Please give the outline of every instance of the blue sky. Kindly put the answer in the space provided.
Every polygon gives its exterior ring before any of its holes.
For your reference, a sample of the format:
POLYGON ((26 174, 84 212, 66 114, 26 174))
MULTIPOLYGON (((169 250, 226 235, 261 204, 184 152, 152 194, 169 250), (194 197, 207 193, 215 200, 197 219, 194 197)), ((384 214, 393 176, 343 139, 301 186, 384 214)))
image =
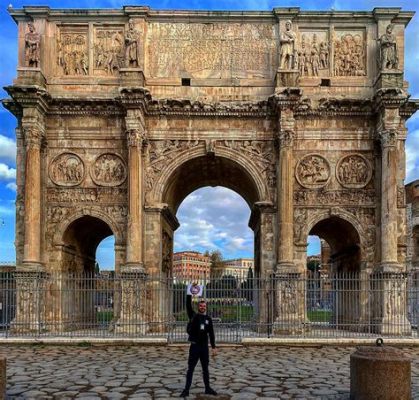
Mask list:
MULTIPOLYGON (((401 7, 406 10, 419 12, 419 0, 371 0, 284 0, 280 1, 254 0, 228 0, 218 1, 204 0, 175 1, 169 0, 144 2, 112 0, 74 0, 70 1, 58 0, 51 1, 45 0, 0 0, 0 40, 2 52, 0 59, 0 88, 11 84, 16 74, 17 46, 17 30, 15 24, 8 14, 6 8, 11 3, 15 9, 28 5, 47 5, 53 8, 119 8, 125 5, 146 5, 156 9, 258 10, 270 10, 274 7, 299 7, 304 10, 371 10, 375 7, 401 7)), ((177 213, 181 226, 176 233, 175 242, 175 250, 179 250, 195 248, 199 250, 221 250, 227 258, 253 256, 253 235, 247 224, 250 211, 246 203, 236 194, 224 188, 202 188, 185 199, 177 213)), ((16 172, 15 157, 15 118, 0 106, 0 261, 14 261, 15 257, 14 242, 15 218, 14 204, 16 193, 15 176, 16 172)), ((419 50, 416 45, 419 35, 419 16, 415 16, 406 30, 405 78, 410 84, 409 90, 413 98, 419 98, 419 50)), ((408 122, 409 134, 406 144, 407 164, 407 174, 406 183, 419 178, 419 116, 417 115, 408 122)), ((113 239, 109 238, 102 242, 98 251, 99 264, 103 267, 110 267, 113 262, 113 239)), ((318 252, 318 243, 309 237, 309 254, 318 252)), ((0 89, 2 98, 8 97, 4 90, 0 89)))

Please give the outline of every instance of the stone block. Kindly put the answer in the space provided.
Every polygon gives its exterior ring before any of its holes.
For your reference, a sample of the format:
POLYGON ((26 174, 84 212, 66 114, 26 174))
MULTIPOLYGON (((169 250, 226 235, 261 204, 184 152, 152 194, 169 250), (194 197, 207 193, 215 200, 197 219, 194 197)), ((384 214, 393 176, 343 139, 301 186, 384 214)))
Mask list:
POLYGON ((411 399, 411 360, 399 350, 391 347, 383 346, 361 346, 350 357, 350 400, 406 400, 411 399))

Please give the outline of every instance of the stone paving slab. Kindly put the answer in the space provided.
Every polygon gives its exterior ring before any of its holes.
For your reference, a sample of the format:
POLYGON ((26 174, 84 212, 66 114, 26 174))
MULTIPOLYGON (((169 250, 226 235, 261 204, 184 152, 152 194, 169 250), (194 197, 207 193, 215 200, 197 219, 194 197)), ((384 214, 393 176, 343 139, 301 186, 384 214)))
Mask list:
MULTIPOLYGON (((7 399, 22 399, 114 399, 163 400, 177 398, 183 388, 187 363, 188 347, 136 346, 81 347, 73 346, 13 346, 0 346, 0 357, 7 357, 7 399)), ((349 400, 349 357, 355 347, 288 347, 257 346, 253 347, 232 347, 220 348, 217 357, 210 362, 211 385, 219 392, 219 396, 204 395, 200 364, 196 368, 190 399, 202 400, 305 399, 349 400)), ((404 351, 412 357, 412 399, 419 399, 419 347, 403 347, 404 351)))

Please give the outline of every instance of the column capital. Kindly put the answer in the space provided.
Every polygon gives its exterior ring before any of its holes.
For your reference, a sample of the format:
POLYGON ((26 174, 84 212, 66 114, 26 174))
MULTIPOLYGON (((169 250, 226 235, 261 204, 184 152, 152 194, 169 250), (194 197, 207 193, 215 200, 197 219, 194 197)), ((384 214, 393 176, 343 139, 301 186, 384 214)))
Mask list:
POLYGON ((382 130, 378 132, 377 133, 377 138, 380 142, 382 148, 392 148, 396 147, 398 136, 397 131, 395 130, 382 130))
POLYGON ((276 135, 277 143, 280 148, 292 147, 293 145, 294 139, 296 135, 294 130, 288 129, 284 130, 280 130, 276 135))
POLYGON ((42 131, 39 128, 35 127, 24 127, 23 130, 24 141, 27 148, 35 148, 40 149, 41 146, 44 138, 42 131))
POLYGON ((142 129, 136 128, 131 128, 126 130, 127 138, 127 142, 129 147, 136 147, 140 149, 144 148, 148 143, 148 141, 146 133, 142 129))

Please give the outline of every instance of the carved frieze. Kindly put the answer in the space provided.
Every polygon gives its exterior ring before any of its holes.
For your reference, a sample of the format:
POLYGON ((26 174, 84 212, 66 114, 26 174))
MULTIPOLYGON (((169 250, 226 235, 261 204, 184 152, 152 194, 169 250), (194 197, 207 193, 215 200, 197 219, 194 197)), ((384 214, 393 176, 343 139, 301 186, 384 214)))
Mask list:
POLYGON ((94 53, 94 70, 109 75, 114 75, 118 73, 120 68, 124 66, 124 35, 123 28, 107 28, 97 27, 95 30, 94 53))
POLYGON ((124 203, 127 201, 127 189, 123 188, 109 187, 100 187, 96 188, 72 188, 71 190, 62 188, 47 188, 47 201, 50 203, 96 203, 96 202, 113 204, 124 203))
POLYGON ((74 27, 70 28, 61 28, 57 37, 57 63, 64 75, 88 75, 89 71, 88 48, 88 40, 87 27, 74 27))
POLYGON ((300 31, 299 48, 297 52, 297 60, 298 68, 301 77, 306 76, 325 76, 329 75, 330 53, 330 45, 327 31, 300 31))
POLYGON ((276 183, 276 173, 275 166, 274 147, 272 142, 251 140, 238 141, 232 140, 226 140, 222 141, 217 141, 216 146, 226 147, 232 150, 234 150, 246 155, 257 165, 261 173, 264 177, 269 187, 275 187, 276 183))
POLYGON ((307 222, 307 210, 302 208, 296 208, 294 211, 294 243, 297 244, 305 243, 307 242, 307 238, 305 235, 305 230, 307 222))
POLYGON ((40 47, 41 39, 40 34, 36 32, 33 22, 29 22, 27 26, 29 31, 25 35, 25 66, 29 67, 40 68, 40 47))
POLYGON ((148 24, 148 63, 147 68, 151 77, 178 77, 186 72, 193 78, 230 78, 234 77, 255 78, 273 78, 277 67, 277 42, 274 25, 261 23, 256 24, 244 23, 152 23, 148 24))
POLYGON ((52 159, 54 160, 50 163, 49 172, 49 176, 52 182, 59 186, 65 186, 70 187, 79 185, 83 181, 85 174, 85 167, 83 162, 79 156, 73 153, 63 153, 52 159))
POLYGON ((47 207, 47 213, 46 215, 47 223, 58 223, 65 219, 70 213, 71 211, 72 210, 68 207, 57 206, 47 207))
POLYGON ((165 231, 163 231, 162 234, 162 271, 165 272, 171 271, 172 267, 173 242, 173 240, 169 234, 165 231))
POLYGON ((376 201, 375 191, 366 189, 362 190, 349 189, 343 190, 330 190, 324 191, 299 189, 299 190, 294 191, 294 204, 301 206, 329 205, 339 204, 340 205, 356 205, 373 206, 376 201))
POLYGON ((364 30, 350 31, 343 31, 335 30, 334 51, 334 76, 366 76, 366 53, 365 32, 364 30))
POLYGON ((296 178, 300 185, 306 188, 320 188, 326 185, 330 178, 330 166, 327 160, 322 156, 318 154, 309 154, 300 159, 296 167, 295 174, 296 178))
POLYGON ((91 167, 90 172, 92 179, 97 185, 102 186, 116 186, 120 185, 125 181, 127 174, 127 169, 125 163, 122 158, 118 155, 113 153, 105 153, 97 157, 95 161, 91 167))
POLYGON ((352 154, 343 157, 338 161, 336 169, 336 177, 339 182, 343 187, 348 188, 362 188, 366 186, 371 179, 372 175, 372 168, 369 162, 363 155, 359 154, 352 154))
POLYGON ((404 208, 406 205, 406 191, 404 186, 398 186, 397 189, 397 207, 400 208, 404 208))

